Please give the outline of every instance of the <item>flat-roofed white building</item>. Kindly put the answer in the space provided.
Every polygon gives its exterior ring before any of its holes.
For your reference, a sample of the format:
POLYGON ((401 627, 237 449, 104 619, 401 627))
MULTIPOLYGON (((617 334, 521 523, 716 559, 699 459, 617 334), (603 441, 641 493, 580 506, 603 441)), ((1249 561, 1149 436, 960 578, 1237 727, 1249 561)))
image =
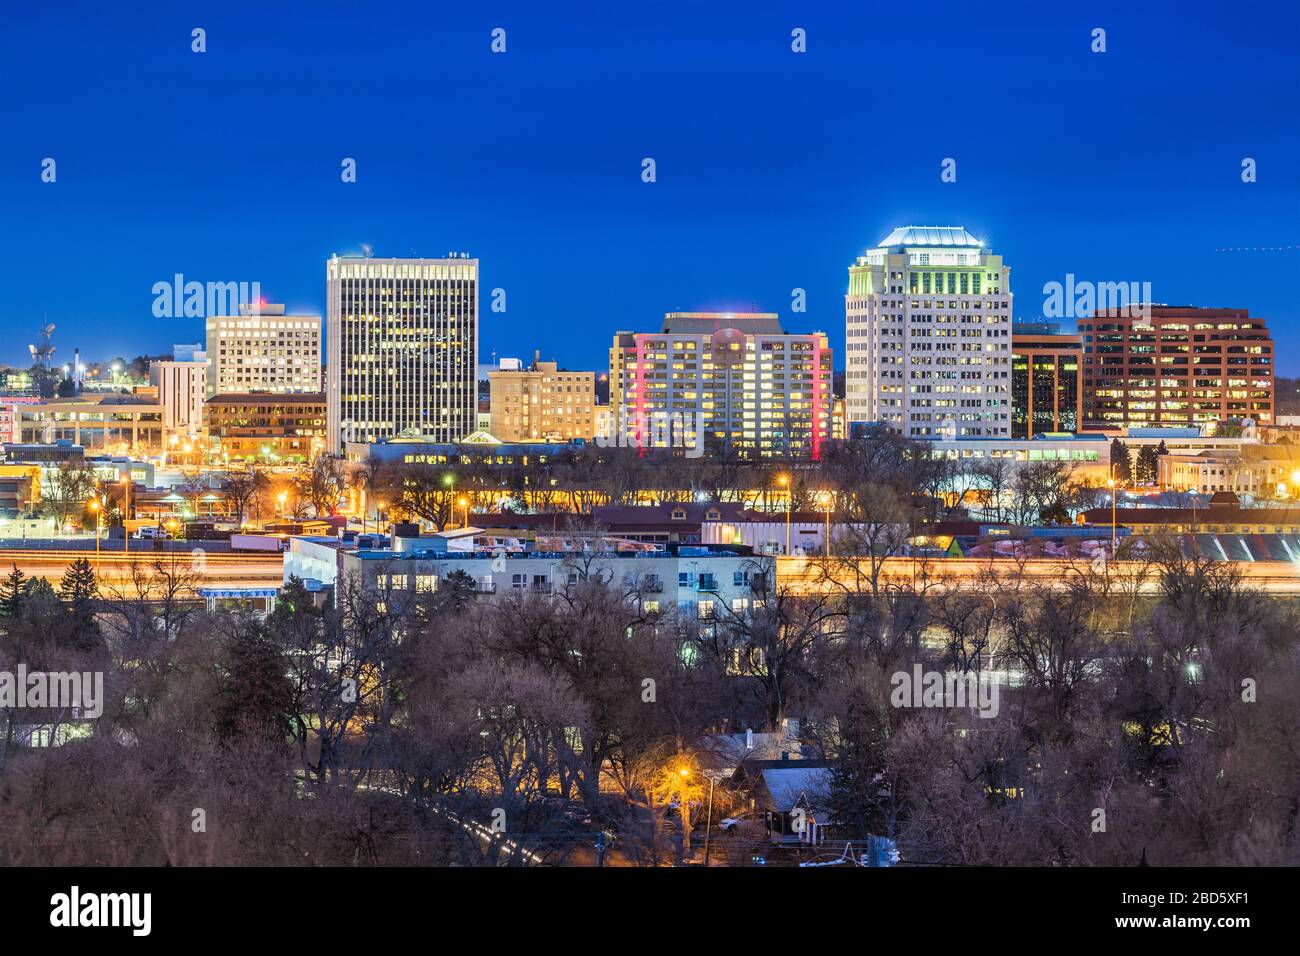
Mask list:
POLYGON ((846 308, 846 403, 849 422, 878 422, 911 438, 983 438, 1011 436, 1012 306, 1008 267, 979 240, 961 227, 905 227, 895 230, 850 266, 846 308))
POLYGON ((207 395, 260 392, 279 393, 317 393, 321 391, 321 319, 319 315, 287 314, 282 304, 254 303, 241 306, 239 316, 213 316, 206 319, 207 368, 207 395))
POLYGON ((169 436, 196 438, 201 431, 203 424, 203 409, 207 385, 208 365, 204 351, 185 352, 183 346, 175 346, 173 352, 175 359, 151 362, 149 366, 149 379, 151 386, 157 389, 159 400, 163 408, 163 425, 169 436), (181 359, 180 355, 189 355, 188 359, 181 359))
POLYGON ((284 581, 294 577, 336 587, 340 577, 351 577, 365 592, 397 605, 403 598, 438 590, 455 571, 469 577, 478 595, 558 595, 583 580, 599 580, 624 593, 647 614, 675 612, 686 618, 707 621, 745 612, 756 602, 771 596, 775 586, 775 564, 772 558, 705 546, 678 546, 656 551, 564 552, 527 551, 515 553, 479 548, 476 541, 437 541, 427 536, 360 548, 321 538, 291 537, 285 554, 284 581))

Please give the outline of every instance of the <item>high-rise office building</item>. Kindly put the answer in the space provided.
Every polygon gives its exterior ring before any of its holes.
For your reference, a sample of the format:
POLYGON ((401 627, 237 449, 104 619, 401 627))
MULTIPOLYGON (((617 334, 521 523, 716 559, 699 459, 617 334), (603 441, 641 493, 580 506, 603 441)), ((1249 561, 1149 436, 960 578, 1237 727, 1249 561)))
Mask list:
POLYGON ((208 361, 207 394, 264 392, 271 393, 318 393, 321 389, 321 318, 317 315, 288 315, 281 304, 252 303, 241 306, 239 316, 211 316, 206 321, 206 340, 208 361))
POLYGON ((830 438, 832 423, 832 353, 825 333, 786 334, 776 313, 689 313, 667 313, 662 330, 650 333, 618 332, 610 354, 610 401, 619 442, 636 447, 671 445, 690 449, 701 434, 706 449, 726 449, 748 458, 819 457, 823 443, 830 438))
POLYGON ((1031 438, 1038 434, 1053 432, 1078 432, 1082 415, 1081 365, 1082 361, 1082 340, 1079 334, 1062 333, 1058 322, 1013 323, 1012 346, 1012 438, 1031 438))
POLYGON ((477 402, 477 324, 478 260, 460 256, 438 259, 387 259, 333 256, 327 263, 327 358, 328 448, 339 454, 345 441, 372 442, 396 436, 422 436, 437 442, 456 442, 475 431, 477 402))
POLYGON ((1274 368, 1273 341, 1264 319, 1250 317, 1247 310, 1180 306, 1137 305, 1104 311, 1077 324, 1083 340, 1084 423, 1094 427, 1157 426, 1194 426, 1236 418, 1250 418, 1262 425, 1273 422, 1274 368))
POLYGON ((163 408, 163 423, 165 431, 179 439, 185 436, 193 438, 201 431, 203 423, 203 407, 207 385, 208 365, 204 351, 187 346, 174 346, 172 360, 151 362, 148 369, 150 385, 156 389, 163 408))
POLYGON ((979 240, 961 227, 905 227, 895 230, 849 267, 849 285, 846 297, 846 400, 849 422, 877 422, 912 438, 1009 437, 1011 424, 1011 298, 1008 267, 979 240))
POLYGON ((560 370, 555 362, 542 362, 538 354, 530 369, 502 367, 489 372, 490 390, 490 433, 504 442, 589 440, 595 437, 595 372, 560 370))

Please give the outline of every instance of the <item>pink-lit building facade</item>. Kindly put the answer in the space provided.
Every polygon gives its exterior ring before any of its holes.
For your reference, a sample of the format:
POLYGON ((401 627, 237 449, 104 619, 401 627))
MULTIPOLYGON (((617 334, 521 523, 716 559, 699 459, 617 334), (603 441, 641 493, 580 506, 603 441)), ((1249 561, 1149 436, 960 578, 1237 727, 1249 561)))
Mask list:
POLYGON ((832 433, 833 407, 832 384, 833 355, 825 333, 787 334, 775 313, 715 312, 668 312, 661 331, 648 333, 618 332, 610 352, 610 396, 614 433, 597 439, 638 448, 671 447, 691 455, 729 453, 746 458, 818 460, 832 433))

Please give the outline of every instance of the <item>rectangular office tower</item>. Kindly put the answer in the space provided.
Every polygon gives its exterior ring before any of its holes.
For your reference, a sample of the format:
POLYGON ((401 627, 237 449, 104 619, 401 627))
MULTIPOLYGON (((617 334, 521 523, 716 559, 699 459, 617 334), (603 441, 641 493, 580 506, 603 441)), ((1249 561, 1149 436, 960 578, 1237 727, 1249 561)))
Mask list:
POLYGON ((969 438, 1010 437, 1011 424, 1011 298, 1008 266, 962 227, 899 227, 849 267, 849 286, 846 298, 846 401, 849 422, 878 422, 911 438, 969 438))
POLYGON ((1081 365, 1082 359, 1082 339, 1079 334, 1062 333, 1059 323, 1032 322, 1013 324, 1012 373, 1012 438, 1024 439, 1051 432, 1078 433, 1082 415, 1081 365))
POLYGON ((321 320, 319 315, 288 315, 284 305, 256 302, 241 306, 238 316, 213 316, 206 319, 207 395, 234 393, 316 393, 320 391, 321 369, 321 320))
POLYGON ((477 399, 477 304, 478 260, 463 255, 440 259, 389 259, 335 256, 327 262, 327 389, 328 449, 340 454, 345 441, 372 442, 397 436, 424 437, 436 442, 457 442, 475 430, 477 399))
POLYGON ((818 458, 831 433, 833 356, 825 333, 786 334, 776 313, 689 313, 668 313, 659 333, 618 332, 610 352, 610 400, 617 443, 634 447, 673 447, 701 453, 730 452, 744 458, 818 458))
POLYGON ((1249 316, 1248 310, 1143 304, 1119 309, 1108 309, 1078 322, 1084 349, 1084 421, 1092 427, 1159 426, 1203 426, 1212 422, 1249 418, 1264 426, 1273 423, 1274 368, 1273 340, 1264 319, 1249 316))

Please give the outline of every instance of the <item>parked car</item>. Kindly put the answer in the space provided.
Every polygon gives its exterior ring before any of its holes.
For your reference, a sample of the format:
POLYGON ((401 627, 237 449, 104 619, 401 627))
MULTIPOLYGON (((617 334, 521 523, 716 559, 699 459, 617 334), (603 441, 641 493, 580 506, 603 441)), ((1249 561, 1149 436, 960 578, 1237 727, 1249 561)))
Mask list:
POLYGON ((743 823, 753 818, 754 814, 748 811, 743 811, 720 821, 719 825, 721 829, 727 832, 734 832, 743 823))
POLYGON ((143 526, 136 531, 133 536, 136 540, 159 540, 167 538, 166 532, 160 527, 152 526, 143 526))

